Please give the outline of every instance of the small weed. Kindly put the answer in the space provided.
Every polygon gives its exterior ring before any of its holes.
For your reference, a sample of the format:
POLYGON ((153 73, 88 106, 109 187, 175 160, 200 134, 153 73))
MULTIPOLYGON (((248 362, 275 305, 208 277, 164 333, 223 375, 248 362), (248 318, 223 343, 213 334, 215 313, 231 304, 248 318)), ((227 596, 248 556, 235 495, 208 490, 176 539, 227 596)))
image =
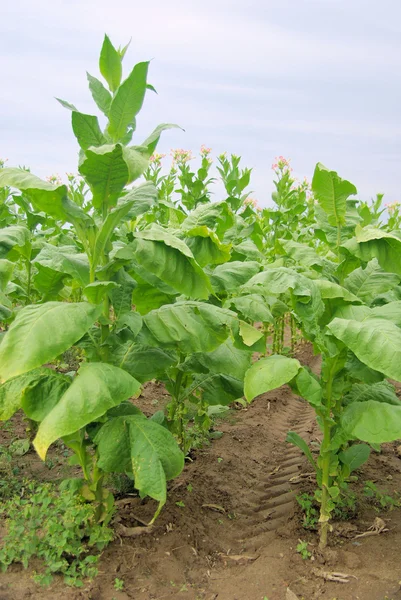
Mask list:
POLYGON ((117 578, 115 578, 114 583, 114 588, 118 591, 122 591, 124 588, 124 580, 117 578))
POLYGON ((369 480, 364 482, 364 487, 363 492, 365 497, 369 499, 372 504, 377 511, 382 510, 391 510, 397 507, 401 507, 400 498, 395 498, 389 495, 386 490, 382 491, 379 490, 374 482, 369 480))
POLYGON ((306 560, 312 557, 312 553, 308 551, 308 542, 299 539, 299 542, 296 548, 296 550, 301 556, 303 560, 306 560))
POLYGON ((185 507, 185 503, 183 501, 179 501, 175 503, 178 507, 183 508, 185 507))
POLYGON ((63 574, 65 583, 72 586, 82 587, 84 578, 93 578, 97 573, 98 553, 92 550, 102 550, 114 537, 111 529, 95 523, 95 506, 84 503, 72 492, 66 489, 60 494, 56 486, 49 484, 38 484, 30 481, 23 490, 21 497, 16 496, 6 501, 0 509, 0 514, 6 518, 7 533, 3 538, 0 553, 0 567, 5 572, 10 564, 21 563, 25 569, 34 557, 41 559, 44 564, 43 570, 34 576, 35 582, 48 586, 52 582, 54 573, 63 574))
POLYGON ((193 491, 193 487, 191 483, 190 482, 187 486, 187 488, 186 488, 188 492, 192 492, 193 491))
POLYGON ((218 457, 217 460, 218 463, 220 463, 224 460, 223 459, 222 457, 218 457))
POLYGON ((305 529, 316 530, 319 516, 319 512, 316 501, 312 495, 305 493, 303 493, 295 497, 303 512, 303 520, 302 524, 305 529))

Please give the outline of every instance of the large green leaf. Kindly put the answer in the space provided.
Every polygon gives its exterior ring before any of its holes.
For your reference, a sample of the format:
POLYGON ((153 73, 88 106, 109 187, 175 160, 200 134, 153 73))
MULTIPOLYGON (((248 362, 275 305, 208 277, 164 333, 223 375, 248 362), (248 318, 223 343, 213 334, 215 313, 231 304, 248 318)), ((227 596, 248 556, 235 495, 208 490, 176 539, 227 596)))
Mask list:
POLYGON ((40 457, 44 460, 49 446, 59 438, 72 434, 101 417, 111 408, 139 392, 140 388, 140 383, 122 369, 105 363, 88 363, 81 366, 77 375, 73 382, 53 409, 49 412, 41 423, 34 441, 34 445, 40 457))
POLYGON ((211 230, 205 226, 200 226, 186 232, 186 242, 199 265, 203 267, 207 265, 216 265, 226 263, 230 258, 230 254, 231 246, 226 244, 222 244, 216 234, 211 230))
MULTIPOLYGON (((45 417, 56 405, 72 383, 71 378, 61 374, 51 369, 45 368, 36 370, 40 376, 36 380, 31 382, 25 387, 24 392, 21 398, 21 407, 28 418, 38 422, 42 421, 45 417)), ((25 377, 30 373, 20 376, 25 377)))
POLYGON ((123 369, 129 373, 136 379, 142 383, 159 377, 163 375, 167 368, 175 364, 178 360, 172 355, 160 348, 146 346, 139 344, 136 340, 132 340, 122 343, 119 339, 117 344, 111 346, 109 362, 123 369))
POLYGON ((107 117, 111 105, 112 97, 110 93, 97 78, 94 77, 87 72, 87 77, 89 84, 89 88, 91 92, 93 98, 98 107, 105 115, 107 117))
POLYGON ((216 227, 224 230, 229 227, 230 227, 233 222, 232 213, 226 202, 199 204, 185 219, 182 224, 182 231, 188 231, 200 226, 206 226, 211 229, 216 230, 216 227))
MULTIPOLYGON (((0 259, 0 291, 4 292, 12 276, 15 264, 7 259, 0 259)), ((0 237, 1 235, 1 229, 0 231, 0 237)))
POLYGON ((391 321, 399 327, 401 327, 401 301, 395 301, 384 305, 375 307, 371 311, 370 316, 374 318, 377 317, 386 319, 391 321))
POLYGON ((66 274, 75 279, 80 285, 84 286, 89 283, 89 263, 86 255, 77 253, 75 248, 71 246, 54 246, 50 244, 44 244, 41 250, 33 262, 41 265, 59 273, 66 274))
POLYGON ((77 218, 85 220, 90 219, 80 207, 69 199, 67 195, 67 187, 64 185, 57 186, 49 183, 22 169, 14 168, 4 168, 0 170, 0 187, 9 186, 24 191, 37 211, 42 211, 55 218, 64 221, 72 222, 77 218))
POLYGON ((80 173, 85 177, 91 188, 93 196, 93 204, 96 209, 100 209, 104 206, 114 206, 129 178, 129 174, 128 167, 123 157, 122 147, 119 143, 115 145, 105 145, 98 147, 92 147, 85 152, 86 157, 79 168, 80 173))
POLYGON ((347 289, 333 282, 323 279, 319 279, 315 282, 318 288, 323 299, 334 299, 341 298, 344 302, 357 303, 361 303, 362 301, 359 297, 354 294, 347 289))
POLYGON ((111 91, 115 92, 118 88, 120 84, 122 75, 122 61, 119 52, 115 49, 108 36, 105 35, 100 55, 99 64, 99 70, 107 82, 111 91))
POLYGON ((401 261, 399 260, 401 249, 401 238, 398 232, 390 232, 370 227, 362 228, 358 227, 356 230, 356 238, 352 239, 344 245, 347 250, 362 260, 367 262, 374 258, 376 258, 381 266, 384 270, 401 276, 401 261))
POLYGON ((332 334, 346 345, 357 357, 361 361, 371 368, 381 372, 397 381, 401 381, 401 329, 390 321, 378 318, 368 319, 362 322, 345 319, 335 318, 327 327, 332 334))
POLYGON ((109 122, 108 131, 115 141, 119 141, 126 133, 127 129, 141 109, 144 99, 146 91, 146 81, 149 62, 143 62, 137 64, 124 82, 120 86, 112 101, 109 112, 109 122))
POLYGON ((277 388, 290 381, 297 375, 301 367, 298 360, 289 358, 279 355, 273 355, 266 358, 261 359, 249 368, 245 376, 244 386, 246 399, 250 402, 259 395, 277 388))
POLYGON ((386 273, 379 265, 377 259, 373 259, 368 263, 364 269, 361 267, 353 271, 344 281, 344 287, 345 287, 368 304, 372 303, 378 295, 386 292, 394 288, 399 283, 400 279, 396 274, 390 273, 386 273))
POLYGON ((120 269, 115 275, 113 279, 119 286, 111 290, 110 295, 111 302, 114 310, 114 314, 117 319, 123 314, 132 311, 132 293, 136 286, 136 282, 124 269, 120 269))
POLYGON ((384 402, 401 407, 401 400, 396 396, 395 389, 388 381, 381 381, 371 384, 354 384, 351 389, 346 395, 344 399, 344 404, 349 404, 353 402, 365 402, 370 400, 374 400, 378 402, 384 402))
POLYGON ((265 299, 261 294, 250 294, 249 295, 241 296, 228 300, 227 304, 234 307, 234 309, 242 314, 246 318, 254 322, 273 323, 274 319, 265 299))
POLYGON ((142 267, 179 292, 184 294, 190 298, 207 299, 211 291, 209 279, 195 260, 192 253, 186 244, 167 230, 157 225, 152 225, 151 227, 142 231, 135 233, 135 239, 131 244, 117 252, 116 258, 133 259, 142 267))
POLYGON ((5 258, 13 249, 17 255, 21 255, 28 260, 30 259, 31 250, 30 231, 25 226, 19 225, 13 225, 0 230, 0 258, 5 258))
POLYGON ((335 226, 340 226, 345 225, 347 206, 346 202, 349 196, 357 193, 355 186, 348 181, 340 178, 336 172, 330 171, 319 162, 316 166, 312 182, 312 189, 321 207, 327 214, 330 225, 335 226))
MULTIPOLYGON (((28 389, 30 397, 32 397, 32 391, 35 392, 44 382, 45 386, 57 380, 57 384, 62 380, 64 385, 67 380, 64 376, 60 375, 51 369, 45 368, 39 368, 18 376, 11 378, 0 386, 0 420, 8 420, 15 412, 21 408, 24 396, 28 389)), ((53 396, 48 388, 47 393, 45 397, 41 396, 36 404, 39 411, 41 407, 42 401, 49 402, 48 396, 53 396)))
POLYGON ((340 461, 344 464, 349 468, 349 473, 357 469, 365 463, 368 459, 370 455, 370 447, 366 444, 355 444, 339 454, 340 461))
POLYGON ((137 340, 152 346, 176 349, 186 355, 197 352, 210 352, 227 339, 238 320, 234 312, 205 303, 187 301, 163 306, 157 310, 153 310, 143 317, 144 325, 137 340))
POLYGON ((68 349, 83 336, 99 316, 101 309, 85 302, 77 303, 48 302, 41 305, 30 305, 21 310, 7 332, 4 336, 0 345, 0 378, 2 382, 40 366, 52 360, 68 349))
POLYGON ((184 457, 171 433, 164 427, 153 421, 142 416, 130 415, 112 419, 102 427, 95 438, 99 459, 98 463, 100 468, 107 472, 131 472, 134 476, 134 486, 140 491, 141 496, 148 495, 159 502, 159 507, 156 513, 155 518, 166 501, 166 481, 179 475, 184 467, 184 457))
POLYGON ((157 205, 158 191, 155 185, 149 181, 143 183, 128 191, 128 192, 121 200, 122 203, 132 203, 129 213, 129 218, 135 218, 146 212, 157 205))
POLYGON ((260 264, 254 261, 240 262, 242 261, 233 261, 218 266, 214 269, 210 277, 212 285, 215 291, 219 293, 226 292, 237 292, 240 286, 244 284, 260 271, 260 264))
POLYGON ((92 146, 99 146, 104 145, 106 141, 100 129, 97 117, 90 115, 74 111, 72 111, 72 128, 75 136, 81 148, 85 150, 92 146))
POLYGON ((317 407, 321 406, 322 394, 322 390, 321 386, 319 382, 307 368, 301 367, 294 381, 294 388, 298 391, 299 395, 308 401, 312 406, 317 407))
POLYGON ((341 416, 341 425, 343 429, 350 438, 356 438, 366 442, 379 444, 393 441, 401 439, 401 406, 395 406, 385 403, 370 400, 365 402, 355 402, 346 407, 341 416))
POLYGON ((279 243, 285 253, 297 263, 304 267, 322 267, 324 262, 322 257, 317 254, 313 247, 291 240, 280 239, 279 243))
POLYGON ((83 290, 83 294, 84 293, 89 302, 96 305, 101 303, 108 294, 113 290, 117 288, 119 284, 113 281, 97 281, 87 285, 83 290))

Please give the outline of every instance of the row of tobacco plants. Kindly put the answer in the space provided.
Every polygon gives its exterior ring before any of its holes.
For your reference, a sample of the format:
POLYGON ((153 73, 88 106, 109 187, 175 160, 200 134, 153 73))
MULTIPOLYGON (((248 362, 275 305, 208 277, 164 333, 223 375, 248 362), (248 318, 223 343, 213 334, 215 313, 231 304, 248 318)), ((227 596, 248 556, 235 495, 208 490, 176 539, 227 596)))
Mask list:
POLYGON ((260 209, 248 194, 251 171, 241 167, 239 156, 218 156, 217 171, 226 191, 224 200, 212 201, 213 176, 210 149, 202 147, 196 169, 190 152, 176 150, 170 170, 164 168, 164 157, 155 153, 162 132, 177 125, 159 124, 146 140, 133 142, 137 117, 146 95, 155 91, 147 79, 149 62, 138 63, 124 80, 121 65, 127 48, 115 49, 106 35, 98 62, 104 83, 88 73, 89 88, 101 117, 85 114, 64 99, 59 101, 69 112, 79 151, 78 177, 68 176, 67 185, 55 178, 45 182, 23 168, 0 168, 0 310, 3 327, 0 346, 0 419, 7 420, 20 408, 35 425, 34 447, 43 460, 51 444, 60 439, 72 452, 71 463, 82 467, 82 479, 68 481, 70 488, 95 505, 97 522, 108 524, 115 500, 105 484, 109 473, 126 473, 142 497, 149 496, 157 501, 156 518, 166 501, 167 481, 179 475, 195 437, 209 430, 213 414, 243 396, 248 401, 287 382, 315 411, 322 438, 318 455, 293 431, 287 439, 302 449, 316 473, 316 498, 320 505, 320 544, 326 546, 331 514, 341 498, 351 474, 383 443, 401 438, 401 404, 389 379, 401 381, 401 244, 398 207, 383 208, 381 195, 371 204, 355 200, 356 187, 322 165, 316 165, 311 186, 294 182, 288 162, 280 156, 274 167, 276 178, 272 207, 260 209), (143 384, 155 379, 163 383, 171 396, 166 409, 148 419, 134 403, 143 384), (301 364, 283 344, 285 323, 290 324, 292 345, 300 333, 323 359, 320 376, 301 364), (70 350, 80 366, 65 375, 53 367, 56 359, 70 350), (262 356, 256 363, 251 360, 256 351, 262 356))

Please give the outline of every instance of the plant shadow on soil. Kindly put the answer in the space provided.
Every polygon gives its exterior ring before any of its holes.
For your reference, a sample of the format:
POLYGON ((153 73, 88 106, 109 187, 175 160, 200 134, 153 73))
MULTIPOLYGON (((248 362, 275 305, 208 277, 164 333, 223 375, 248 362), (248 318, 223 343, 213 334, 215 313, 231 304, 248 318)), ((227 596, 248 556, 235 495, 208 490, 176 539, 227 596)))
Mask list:
MULTIPOLYGON (((313 488, 308 478, 309 466, 299 451, 284 442, 288 430, 294 430, 312 441, 320 436, 312 411, 285 386, 255 400, 248 408, 230 412, 230 418, 221 421, 218 428, 225 434, 209 446, 195 451, 181 476, 170 483, 167 503, 151 532, 134 538, 118 537, 104 552, 99 565, 99 575, 80 589, 66 587, 59 577, 50 588, 41 588, 32 581, 32 567, 25 571, 16 564, 0 577, 0 600, 40 599, 45 600, 285 600, 287 587, 301 600, 401 600, 400 584, 401 570, 397 548, 401 546, 401 509, 378 513, 369 505, 362 505, 356 520, 334 523, 329 548, 323 556, 317 550, 317 535, 302 529, 300 511, 294 495, 313 488), (355 533, 367 530, 377 515, 386 520, 387 533, 353 540, 355 533), (334 571, 350 574, 349 583, 343 584, 327 581, 316 573, 334 571), (303 560, 296 550, 299 539, 307 540, 315 561, 303 560), (115 578, 124 581, 122 590, 115 590, 115 578)), ((395 444, 386 444, 380 454, 373 454, 366 465, 358 472, 359 482, 355 489, 360 492, 364 480, 372 480, 392 494, 401 492, 401 461, 396 452, 395 444)), ((125 526, 134 527, 152 518, 155 502, 130 496, 125 504, 120 502, 119 517, 125 526)), ((45 467, 31 451, 19 460, 26 476, 43 479, 51 479, 64 476, 63 458, 54 449, 51 458, 56 464, 55 470, 45 467)), ((136 402, 148 414, 160 409, 166 401, 165 389, 158 384, 147 384, 141 397, 136 402)), ((299 348, 299 359, 313 368, 319 367, 308 346, 299 348)), ((9 430, 0 430, 0 444, 6 445, 10 440, 9 430)), ((16 417, 13 437, 25 430, 16 417)))

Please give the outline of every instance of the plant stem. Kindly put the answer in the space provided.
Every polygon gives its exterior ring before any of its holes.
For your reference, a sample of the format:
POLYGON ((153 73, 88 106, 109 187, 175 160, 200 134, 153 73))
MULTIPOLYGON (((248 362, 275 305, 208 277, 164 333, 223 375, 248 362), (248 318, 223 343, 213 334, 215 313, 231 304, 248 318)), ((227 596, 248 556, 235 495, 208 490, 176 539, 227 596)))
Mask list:
POLYGON ((330 452, 331 432, 332 425, 330 420, 331 416, 332 391, 334 375, 337 359, 334 359, 332 366, 329 372, 329 376, 326 389, 326 404, 325 402, 326 413, 323 417, 324 427, 324 434, 320 453, 322 458, 322 491, 320 512, 320 516, 319 520, 321 524, 319 548, 322 549, 326 548, 329 525, 330 512, 327 506, 329 498, 330 474, 331 450, 330 452))
POLYGON ((31 275, 32 267, 31 262, 28 258, 26 262, 27 272, 27 297, 28 303, 30 303, 31 283, 31 275))

